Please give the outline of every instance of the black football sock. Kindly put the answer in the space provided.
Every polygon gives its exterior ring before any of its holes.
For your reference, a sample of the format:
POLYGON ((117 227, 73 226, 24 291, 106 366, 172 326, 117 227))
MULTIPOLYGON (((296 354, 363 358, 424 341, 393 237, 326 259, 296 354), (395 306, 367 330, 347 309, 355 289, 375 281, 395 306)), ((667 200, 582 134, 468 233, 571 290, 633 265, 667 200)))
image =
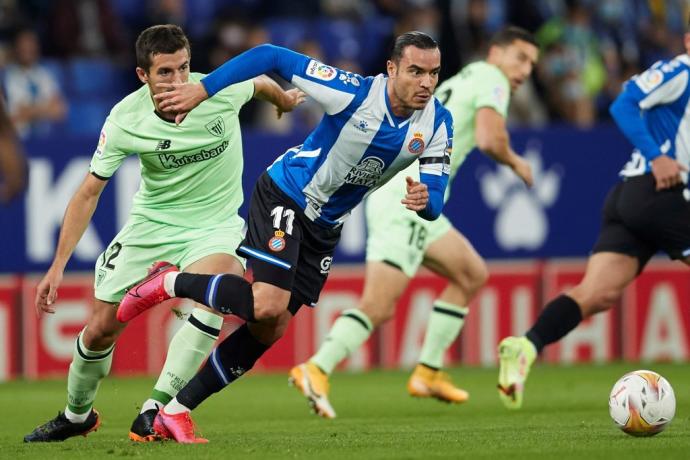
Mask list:
POLYGON ((526 337, 534 344, 539 353, 545 346, 561 339, 582 322, 582 315, 580 307, 576 301, 567 295, 560 295, 548 303, 542 311, 530 330, 526 333, 526 337))
POLYGON ((174 289, 176 297, 188 298, 212 308, 224 314, 234 314, 247 321, 254 322, 254 303, 251 283, 240 276, 230 274, 210 275, 187 273, 178 273, 175 280, 174 289))
POLYGON ((256 362, 270 347, 259 342, 250 332, 245 323, 224 340, 218 346, 211 354, 206 363, 176 396, 177 401, 191 410, 195 409, 202 402, 214 393, 219 391, 251 369, 256 362))

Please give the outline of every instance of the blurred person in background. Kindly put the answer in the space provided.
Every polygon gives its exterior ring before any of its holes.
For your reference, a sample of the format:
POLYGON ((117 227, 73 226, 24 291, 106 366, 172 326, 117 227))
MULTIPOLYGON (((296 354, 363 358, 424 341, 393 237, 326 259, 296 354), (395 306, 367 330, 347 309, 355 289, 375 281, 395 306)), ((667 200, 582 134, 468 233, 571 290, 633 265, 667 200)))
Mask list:
POLYGON ((581 0, 566 0, 566 17, 552 17, 537 31, 537 38, 543 50, 543 58, 538 68, 540 77, 547 91, 547 98, 554 115, 582 127, 589 127, 594 123, 596 115, 595 100, 606 82, 606 72, 591 21, 591 13, 581 0))
POLYGON ((7 100, 8 110, 13 123, 20 137, 24 139, 48 134, 51 130, 50 122, 59 122, 65 118, 67 110, 66 103, 56 80, 39 62, 41 54, 38 36, 32 29, 24 28, 16 32, 13 43, 12 59, 4 70, 3 87, 7 100))
MULTIPOLYGON (((393 317, 397 303, 420 266, 424 266, 448 280, 446 288, 434 302, 418 363, 408 382, 407 390, 411 396, 434 398, 445 402, 462 403, 470 397, 467 392, 455 386, 446 373, 442 371, 444 355, 460 333, 472 299, 488 278, 487 265, 471 244, 442 214, 438 220, 430 221, 390 205, 404 198, 402 186, 407 176, 416 177, 415 165, 411 165, 369 196, 365 206, 368 232, 364 291, 358 308, 344 311, 335 322, 318 350, 308 361, 290 370, 290 380, 297 382, 317 414, 325 418, 334 418, 336 414, 328 399, 329 377, 337 365, 367 341, 375 329, 393 317)), ((485 60, 470 64, 437 88, 436 97, 453 114, 454 134, 450 159, 450 175, 451 181, 475 145, 496 162, 509 166, 526 185, 531 186, 533 178, 529 164, 512 150, 505 122, 511 94, 529 78, 538 57, 538 48, 534 37, 522 29, 510 27, 498 32, 491 40, 485 60)), ((447 189, 445 199, 451 198, 447 189)))
POLYGON ((603 206, 601 229, 588 260, 584 276, 578 284, 547 303, 524 336, 503 338, 498 347, 499 368, 498 385, 500 399, 508 409, 519 409, 523 403, 525 383, 532 364, 545 347, 560 340, 587 318, 610 309, 620 301, 625 288, 640 275, 651 258, 661 250, 671 258, 690 266, 690 193, 687 188, 690 148, 687 139, 690 120, 690 21, 684 39, 686 52, 670 60, 659 61, 646 71, 629 80, 609 110, 618 127, 634 147, 631 157, 619 174, 621 180, 610 189, 603 206))
POLYGON ((127 55, 127 33, 108 0, 57 0, 52 4, 47 26, 48 31, 47 50, 49 54, 64 58, 82 56, 125 60, 127 55))
POLYGON ((26 164, 20 144, 13 129, 11 121, 5 107, 4 100, 0 94, 0 204, 5 204, 9 202, 23 191, 26 185, 26 164))

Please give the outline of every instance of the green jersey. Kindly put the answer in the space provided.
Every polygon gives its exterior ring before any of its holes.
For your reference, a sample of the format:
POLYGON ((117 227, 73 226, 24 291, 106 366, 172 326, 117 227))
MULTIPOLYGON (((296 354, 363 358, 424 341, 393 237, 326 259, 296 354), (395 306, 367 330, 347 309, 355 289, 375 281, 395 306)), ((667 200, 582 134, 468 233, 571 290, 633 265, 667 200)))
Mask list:
POLYGON ((476 145, 475 133, 476 113, 481 107, 488 107, 492 108, 505 118, 507 114, 510 96, 510 87, 508 79, 496 66, 483 61, 479 61, 465 66, 459 73, 442 83, 436 90, 436 95, 453 116, 454 124, 454 133, 450 177, 451 181, 469 153, 476 145))
MULTIPOLYGON (((253 97, 254 83, 250 80, 227 87, 192 110, 180 125, 164 120, 156 113, 148 86, 144 85, 115 105, 106 120, 90 166, 91 173, 102 179, 110 178, 128 155, 138 155, 141 166, 141 185, 134 198, 131 213, 132 217, 184 227, 198 228, 229 222, 243 202, 242 177, 243 163, 241 134, 238 116, 240 108, 253 97)), ((194 73, 189 76, 189 82, 197 82, 205 75, 194 73)))

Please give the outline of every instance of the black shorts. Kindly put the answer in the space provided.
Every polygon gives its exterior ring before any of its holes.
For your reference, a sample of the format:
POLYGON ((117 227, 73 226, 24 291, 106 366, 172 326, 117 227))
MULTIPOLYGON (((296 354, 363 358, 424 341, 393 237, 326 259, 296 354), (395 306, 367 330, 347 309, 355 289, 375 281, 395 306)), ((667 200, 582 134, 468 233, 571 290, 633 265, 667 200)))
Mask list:
POLYGON ((277 186, 267 173, 263 173, 257 181, 250 200, 247 234, 237 250, 240 254, 247 257, 252 268, 254 281, 264 282, 292 292, 291 304, 299 303, 311 306, 315 306, 330 271, 333 253, 340 237, 341 227, 333 228, 324 227, 308 219, 298 205, 277 186))
POLYGON ((652 256, 659 251, 664 251, 673 259, 681 259, 690 255, 690 204, 684 197, 685 186, 681 185, 662 191, 656 191, 654 178, 651 173, 626 179, 615 186, 608 194, 602 211, 603 217, 602 227, 592 252, 615 252, 629 255, 638 258, 640 272, 652 256))

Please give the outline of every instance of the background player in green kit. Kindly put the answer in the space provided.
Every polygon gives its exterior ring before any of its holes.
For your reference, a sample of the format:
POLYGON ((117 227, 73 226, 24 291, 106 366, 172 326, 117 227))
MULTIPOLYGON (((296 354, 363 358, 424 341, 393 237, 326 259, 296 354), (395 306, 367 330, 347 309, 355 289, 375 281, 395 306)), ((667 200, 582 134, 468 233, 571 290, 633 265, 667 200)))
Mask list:
MULTIPOLYGON (((308 379, 313 395, 307 398, 317 414, 330 419, 336 415, 327 397, 329 388, 328 377, 337 365, 366 341, 374 329, 392 317, 396 303, 421 264, 448 280, 448 285, 434 303, 418 365, 408 382, 408 391, 413 396, 432 397, 449 402, 461 403, 467 400, 469 394, 453 385, 447 375, 441 371, 444 353, 457 337, 463 325, 471 299, 487 280, 488 274, 485 263, 466 239, 443 215, 435 221, 426 221, 389 205, 401 200, 405 176, 418 177, 418 171, 411 167, 403 171, 369 197, 365 207, 368 229, 366 276, 363 296, 357 309, 347 310, 337 319, 317 353, 306 363, 297 366, 290 371, 290 380, 308 379)), ((527 31, 509 26, 495 35, 491 40, 486 60, 469 64, 457 74, 439 86, 435 94, 453 114, 454 136, 451 158, 451 181, 471 150, 476 146, 495 161, 509 166, 528 185, 533 184, 530 166, 511 149, 505 123, 510 96, 530 75, 538 57, 538 49, 534 39, 527 31)))
MULTIPOLYGON (((109 372, 115 340, 126 325, 116 320, 117 305, 134 279, 142 279, 154 261, 167 259, 185 270, 209 274, 223 273, 244 274, 245 261, 234 252, 243 237, 243 220, 236 214, 243 200, 241 179, 243 167, 242 144, 238 115, 240 108, 254 96, 277 105, 279 115, 303 101, 304 94, 296 90, 285 92, 272 80, 263 76, 228 87, 211 98, 178 125, 174 121, 175 114, 162 113, 152 98, 158 83, 198 82, 204 75, 190 73, 190 45, 182 30, 173 24, 150 27, 141 33, 136 42, 137 74, 143 85, 116 105, 106 120, 87 175, 67 207, 53 264, 37 288, 36 306, 39 311, 52 313, 65 266, 96 208, 101 191, 127 156, 138 155, 141 165, 141 185, 135 196, 129 220, 96 262, 93 312, 77 339, 68 377, 66 409, 24 438, 25 442, 58 441, 95 430, 100 425, 99 416, 92 406, 100 381, 109 372)), ((130 439, 137 441, 155 440, 152 424, 159 407, 167 403, 194 374, 211 349, 220 331, 223 318, 205 306, 196 305, 189 318, 171 341, 166 362, 150 398, 144 404, 130 431, 130 439)), ((172 267, 156 266, 149 276, 159 276, 172 267)))

